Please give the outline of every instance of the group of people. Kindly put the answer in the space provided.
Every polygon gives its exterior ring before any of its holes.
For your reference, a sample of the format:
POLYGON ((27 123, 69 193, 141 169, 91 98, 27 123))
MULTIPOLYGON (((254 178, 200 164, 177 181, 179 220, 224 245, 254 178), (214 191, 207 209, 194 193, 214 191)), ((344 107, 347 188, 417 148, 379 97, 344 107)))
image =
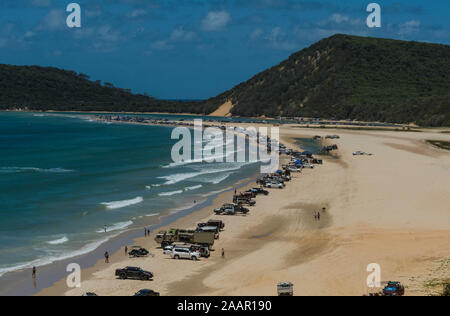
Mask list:
MULTIPOLYGON (((321 217, 321 213, 319 212, 314 212, 314 218, 316 221, 320 221, 321 217)), ((324 208, 326 207, 322 208, 322 213, 325 213, 326 212, 326 208, 324 208)))
POLYGON ((145 237, 150 237, 151 231, 149 228, 144 227, 144 233, 145 237))

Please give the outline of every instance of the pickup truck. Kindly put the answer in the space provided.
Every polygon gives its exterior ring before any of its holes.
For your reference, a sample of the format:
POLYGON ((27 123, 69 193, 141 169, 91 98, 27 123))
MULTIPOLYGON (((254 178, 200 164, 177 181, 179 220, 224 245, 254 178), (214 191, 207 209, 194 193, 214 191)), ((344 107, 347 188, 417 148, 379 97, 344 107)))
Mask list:
POLYGON ((249 209, 246 208, 241 205, 229 204, 225 204, 220 208, 213 211, 218 215, 235 215, 236 213, 240 213, 245 214, 249 213, 249 209))
POLYGON ((254 206, 256 203, 256 201, 246 198, 234 197, 233 199, 233 203, 245 205, 254 206))
POLYGON ((221 230, 225 228, 225 225, 222 220, 218 220, 212 219, 205 223, 200 223, 199 222, 198 227, 211 226, 216 226, 221 230))
POLYGON ((268 194, 269 196, 269 191, 265 190, 261 188, 252 188, 251 191, 255 193, 257 195, 262 194, 267 196, 268 194))
POLYGON ((124 279, 129 279, 150 280, 154 277, 153 273, 140 269, 142 268, 134 267, 127 267, 123 269, 117 269, 115 273, 115 275, 121 279, 126 280, 124 279))
POLYGON ((155 237, 155 241, 163 247, 174 243, 181 242, 203 245, 211 247, 214 245, 215 239, 215 233, 202 232, 190 231, 186 233, 181 230, 177 229, 172 229, 168 231, 162 231, 158 233, 155 237))

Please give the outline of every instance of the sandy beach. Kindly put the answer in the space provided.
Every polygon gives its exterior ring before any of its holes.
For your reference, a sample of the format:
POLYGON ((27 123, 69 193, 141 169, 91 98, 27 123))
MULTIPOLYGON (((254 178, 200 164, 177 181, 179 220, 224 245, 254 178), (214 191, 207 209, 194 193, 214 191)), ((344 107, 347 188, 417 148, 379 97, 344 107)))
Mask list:
POLYGON ((112 295, 130 296, 141 289, 149 288, 166 295, 250 295, 276 295, 276 284, 282 280, 294 283, 295 295, 363 295, 369 292, 366 283, 368 263, 378 263, 381 267, 382 281, 397 280, 406 285, 406 295, 428 295, 440 291, 440 281, 450 278, 450 161, 450 153, 427 144, 425 139, 449 140, 450 135, 431 130, 416 132, 331 130, 327 129, 305 129, 286 125, 280 129, 282 142, 296 149, 295 138, 339 134, 342 139, 330 141, 339 145, 339 149, 330 157, 325 157, 323 165, 293 175, 293 179, 284 190, 271 189, 270 195, 256 197, 256 204, 247 216, 220 217, 213 216, 212 209, 230 201, 234 192, 224 192, 214 200, 213 205, 178 220, 168 227, 195 228, 197 223, 212 218, 221 218, 227 225, 216 243, 211 257, 197 262, 171 259, 160 250, 154 240, 154 231, 150 237, 136 239, 134 244, 147 248, 151 254, 148 258, 132 259, 126 257, 123 248, 112 255, 109 265, 100 260, 93 268, 83 270, 81 288, 68 289, 65 280, 61 280, 37 295, 58 295, 79 296, 87 292, 94 292, 101 296, 112 295), (138 266, 155 274, 154 280, 149 282, 115 279, 114 270, 127 266, 138 266), (327 208, 320 221, 314 220, 313 213, 327 208), (357 149, 374 155, 371 156, 352 156, 357 149), (225 249, 225 259, 220 256, 221 248, 225 249))

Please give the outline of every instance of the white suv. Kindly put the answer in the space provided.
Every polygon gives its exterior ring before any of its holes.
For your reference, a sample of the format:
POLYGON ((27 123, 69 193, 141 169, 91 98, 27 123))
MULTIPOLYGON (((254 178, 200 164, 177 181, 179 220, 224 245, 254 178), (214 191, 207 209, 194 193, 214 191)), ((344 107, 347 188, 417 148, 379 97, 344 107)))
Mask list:
POLYGON ((270 181, 272 182, 267 182, 263 185, 267 188, 278 188, 282 189, 286 186, 282 183, 277 181, 270 181))
POLYGON ((174 247, 171 253, 170 254, 173 259, 191 259, 195 261, 200 259, 200 253, 198 252, 192 251, 191 252, 189 248, 184 248, 174 247))

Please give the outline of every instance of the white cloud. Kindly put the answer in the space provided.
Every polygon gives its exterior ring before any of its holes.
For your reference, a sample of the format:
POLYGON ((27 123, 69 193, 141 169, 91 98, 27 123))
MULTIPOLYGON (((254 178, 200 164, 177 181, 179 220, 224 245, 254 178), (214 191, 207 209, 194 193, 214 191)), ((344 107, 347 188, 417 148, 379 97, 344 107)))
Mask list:
POLYGON ((288 35, 283 31, 281 27, 277 26, 266 32, 259 28, 256 29, 251 32, 248 37, 250 41, 256 42, 274 49, 292 51, 297 47, 296 43, 290 39, 288 35))
POLYGON ((347 16, 342 15, 340 14, 337 13, 333 14, 330 18, 330 20, 335 22, 336 23, 348 22, 351 19, 347 16))
POLYGON ((253 41, 256 40, 260 39, 263 36, 264 32, 262 29, 258 28, 254 30, 253 30, 249 36, 249 39, 253 41))
POLYGON ((143 9, 135 9, 127 14, 126 17, 130 19, 134 19, 145 16, 147 15, 147 11, 143 9))
POLYGON ((66 26, 66 16, 64 11, 59 9, 55 9, 53 10, 52 10, 46 15, 41 23, 38 28, 41 29, 51 31, 55 31, 64 29, 66 26))
POLYGON ((399 28, 398 35, 408 35, 412 33, 418 32, 421 25, 421 22, 416 20, 410 20, 412 21, 408 21, 400 25, 399 28))
POLYGON ((327 22, 332 22, 337 24, 354 25, 359 25, 363 24, 363 20, 359 18, 352 18, 348 16, 337 13, 333 14, 332 14, 328 20, 323 21, 319 22, 319 25, 323 25, 329 23, 327 22))
POLYGON ((174 48, 175 48, 175 46, 171 44, 170 44, 168 40, 162 40, 155 42, 152 44, 152 48, 158 50, 170 50, 174 48))
POLYGON ((170 36, 170 40, 173 41, 190 41, 195 40, 197 36, 195 32, 190 31, 186 31, 183 27, 180 26, 173 30, 173 31, 170 36))
POLYGON ((178 26, 180 27, 175 28, 169 36, 168 38, 154 42, 152 45, 153 50, 154 49, 161 50, 170 50, 176 48, 175 44, 178 42, 191 42, 197 39, 197 35, 196 33, 191 31, 186 31, 183 26, 178 26))
POLYGON ((220 30, 227 26, 231 19, 231 18, 230 14, 226 11, 212 11, 207 14, 207 16, 203 19, 202 23, 203 29, 209 31, 215 31, 220 30))

